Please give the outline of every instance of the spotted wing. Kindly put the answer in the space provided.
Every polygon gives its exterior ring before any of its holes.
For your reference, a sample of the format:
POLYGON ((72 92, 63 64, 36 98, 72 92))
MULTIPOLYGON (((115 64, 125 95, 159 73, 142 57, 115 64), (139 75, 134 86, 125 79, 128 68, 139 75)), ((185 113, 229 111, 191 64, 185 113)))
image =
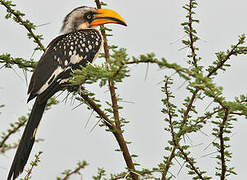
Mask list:
POLYGON ((81 66, 85 66, 88 62, 92 62, 96 57, 100 49, 102 42, 102 38, 98 30, 94 29, 85 29, 62 35, 58 37, 51 42, 42 56, 31 78, 28 91, 30 94, 28 101, 32 99, 38 95, 43 93, 49 90, 59 81, 61 82, 63 79, 67 79, 70 74, 67 70, 76 69, 81 66))

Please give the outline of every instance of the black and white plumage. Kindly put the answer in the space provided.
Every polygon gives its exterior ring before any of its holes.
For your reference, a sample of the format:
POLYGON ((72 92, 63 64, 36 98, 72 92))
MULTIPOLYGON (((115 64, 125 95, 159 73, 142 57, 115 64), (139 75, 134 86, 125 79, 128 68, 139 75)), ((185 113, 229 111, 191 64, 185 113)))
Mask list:
POLYGON ((62 86, 70 76, 71 71, 80 67, 80 65, 84 66, 88 63, 91 63, 96 56, 99 51, 103 41, 101 35, 99 31, 95 29, 85 29, 81 30, 75 31, 65 34, 58 37, 52 41, 43 55, 40 60, 35 71, 32 76, 29 86, 28 92, 30 95, 28 101, 32 99, 38 95, 43 93, 43 95, 49 96, 49 94, 55 94, 51 91, 53 91, 54 86, 62 86))
POLYGON ((97 9, 83 6, 77 8, 72 11, 65 17, 61 31, 64 33, 51 41, 41 58, 31 78, 28 90, 29 97, 28 100, 29 101, 36 97, 31 113, 23 134, 17 150, 8 175, 8 180, 15 179, 23 170, 28 159, 35 140, 35 137, 39 123, 41 119, 46 105, 49 98, 53 96, 57 92, 66 86, 73 70, 81 67, 79 66, 86 66, 87 63, 92 63, 97 56, 103 43, 103 39, 100 32, 94 27, 108 23, 114 23, 126 25, 125 21, 114 11, 106 9, 97 9))

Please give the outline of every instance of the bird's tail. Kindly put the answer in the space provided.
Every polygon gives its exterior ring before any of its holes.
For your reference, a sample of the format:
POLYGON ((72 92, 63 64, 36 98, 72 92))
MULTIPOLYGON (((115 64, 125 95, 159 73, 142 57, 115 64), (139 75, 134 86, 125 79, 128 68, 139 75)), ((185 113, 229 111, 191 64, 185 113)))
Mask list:
POLYGON ((20 142, 13 161, 9 172, 7 180, 11 180, 12 176, 14 180, 23 171, 24 167, 27 162, 28 159, 35 140, 35 137, 38 126, 41 119, 47 103, 47 100, 42 99, 40 98, 43 98, 38 96, 36 99, 34 104, 30 115, 26 126, 20 142))

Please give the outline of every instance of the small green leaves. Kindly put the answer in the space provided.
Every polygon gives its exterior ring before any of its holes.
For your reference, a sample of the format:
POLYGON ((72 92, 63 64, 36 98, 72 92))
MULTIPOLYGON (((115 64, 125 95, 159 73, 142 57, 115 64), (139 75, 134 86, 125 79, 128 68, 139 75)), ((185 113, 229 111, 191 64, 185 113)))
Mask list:
POLYGON ((44 152, 40 151, 35 155, 35 159, 33 161, 32 160, 30 164, 31 166, 27 171, 27 173, 25 177, 23 177, 25 178, 20 180, 27 180, 31 179, 31 176, 33 168, 38 166, 38 164, 40 161, 40 155, 44 152))
POLYGON ((180 24, 184 27, 184 31, 187 35, 187 38, 182 40, 182 42, 185 46, 186 47, 190 48, 191 53, 188 53, 187 56, 190 59, 186 62, 190 65, 192 65, 197 68, 195 70, 199 72, 200 70, 201 69, 196 67, 198 67, 198 62, 202 59, 199 57, 197 57, 197 51, 200 49, 195 46, 196 41, 200 40, 199 39, 197 32, 193 27, 194 23, 199 23, 199 21, 198 19, 194 19, 194 16, 192 15, 195 15, 194 9, 197 8, 197 4, 196 0, 190 0, 189 3, 184 5, 183 8, 187 11, 186 20, 186 21, 180 24))
POLYGON ((111 54, 111 58, 106 62, 101 65, 95 65, 89 64, 85 67, 83 67, 79 70, 75 70, 73 74, 73 78, 69 81, 74 85, 80 85, 84 83, 86 84, 90 84, 95 83, 99 80, 99 85, 100 87, 105 86, 108 80, 110 80, 116 82, 122 82, 124 78, 129 77, 128 73, 129 71, 126 66, 123 65, 123 62, 127 62, 128 61, 126 51, 125 49, 120 49, 118 50, 113 50, 113 54, 111 54))
POLYGON ((229 49, 225 52, 222 51, 215 53, 217 58, 214 62, 213 60, 213 65, 210 65, 206 70, 208 71, 208 75, 207 76, 209 77, 213 75, 217 75, 218 70, 222 70, 225 71, 227 66, 228 67, 231 65, 225 63, 234 55, 236 56, 242 54, 247 54, 247 47, 245 46, 240 46, 245 43, 246 36, 243 34, 239 36, 239 38, 238 42, 234 45, 231 46, 231 49, 229 49))
POLYGON ((23 26, 27 29, 28 33, 27 35, 29 39, 34 39, 34 42, 39 46, 34 50, 43 50, 43 52, 45 48, 44 47, 40 41, 43 39, 42 36, 43 35, 37 35, 33 33, 33 30, 35 30, 36 26, 30 21, 26 19, 25 21, 23 18, 25 15, 24 13, 18 10, 15 10, 11 7, 17 6, 11 2, 13 1, 0 0, 0 5, 2 5, 6 8, 7 12, 7 14, 5 16, 6 19, 10 19, 11 18, 17 23, 23 26))
POLYGON ((33 71, 37 64, 38 63, 33 60, 34 59, 28 60, 26 60, 22 58, 14 58, 10 56, 12 55, 8 54, 0 54, 0 65, 1 63, 3 67, 8 68, 13 68, 14 65, 17 65, 18 67, 18 68, 28 71, 33 71))
POLYGON ((81 163, 80 160, 77 164, 77 167, 73 170, 67 169, 69 170, 64 170, 61 174, 65 176, 63 178, 59 177, 57 177, 57 180, 66 180, 70 179, 71 176, 76 174, 81 175, 81 170, 84 169, 85 169, 85 167, 89 165, 86 161, 82 161, 81 163))

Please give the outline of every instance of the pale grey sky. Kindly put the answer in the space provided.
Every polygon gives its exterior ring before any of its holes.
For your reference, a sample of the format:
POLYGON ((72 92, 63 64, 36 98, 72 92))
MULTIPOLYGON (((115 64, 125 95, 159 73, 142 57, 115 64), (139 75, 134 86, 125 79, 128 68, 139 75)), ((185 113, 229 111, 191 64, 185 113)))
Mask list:
MULTIPOLYGON (((55 179, 63 170, 74 168, 79 160, 86 160, 90 165, 83 172, 83 179, 89 179, 96 174, 98 168, 105 167, 107 173, 115 173, 123 171, 125 164, 120 153, 113 150, 119 148, 112 134, 105 132, 104 128, 97 127, 90 133, 91 129, 98 120, 93 116, 87 127, 83 128, 91 113, 84 105, 72 111, 77 104, 68 103, 56 106, 44 115, 40 125, 37 137, 46 139, 45 141, 34 145, 29 161, 34 158, 34 154, 41 150, 45 152, 41 156, 41 162, 38 167, 33 170, 33 179, 55 179)), ((175 62, 185 66, 186 49, 179 51, 183 46, 181 41, 174 42, 184 36, 183 28, 179 24, 184 21, 185 13, 181 6, 187 1, 162 0, 146 1, 117 0, 119 1, 107 0, 108 8, 117 11, 126 21, 129 27, 124 27, 116 25, 106 25, 113 29, 114 36, 109 39, 111 43, 115 43, 120 47, 127 48, 130 57, 150 52, 154 52, 158 57, 164 57, 170 62, 175 62)), ((131 153, 140 155, 136 160, 144 168, 156 167, 162 160, 165 146, 170 135, 162 129, 167 125, 163 120, 165 116, 160 112, 162 105, 160 101, 162 94, 160 90, 162 79, 165 73, 172 74, 167 70, 159 70, 157 66, 149 65, 148 79, 144 80, 147 65, 131 66, 131 77, 118 85, 119 89, 117 91, 123 99, 135 103, 121 103, 125 107, 121 115, 131 122, 125 127, 125 140, 134 142, 129 147, 131 153)), ((196 28, 201 39, 197 45, 201 47, 199 53, 204 64, 208 65, 216 58, 214 53, 221 50, 226 50, 232 44, 236 43, 240 34, 247 32, 246 13, 247 2, 243 0, 228 1, 222 0, 198 1, 197 17, 200 19, 200 23, 196 28)), ((37 25, 46 23, 50 24, 37 28, 36 32, 44 35, 43 44, 47 45, 52 39, 58 36, 64 16, 74 8, 82 5, 95 6, 93 0, 82 0, 67 1, 55 0, 51 1, 45 0, 41 1, 23 0, 21 1, 14 1, 17 5, 17 9, 25 12, 28 18, 37 25)), ((17 71, 17 75, 12 69, 0 69, 0 104, 5 104, 0 117, 0 132, 6 130, 10 122, 14 122, 20 115, 25 115, 32 106, 33 102, 26 104, 27 94, 27 87, 22 72, 17 71)), ((25 37, 26 30, 8 20, 4 20, 5 9, 0 5, 0 53, 10 53, 15 57, 30 58, 33 52, 34 44, 25 37)), ((233 57, 231 61, 232 66, 231 70, 221 74, 217 80, 218 85, 225 87, 224 91, 226 96, 230 99, 240 94, 246 94, 246 69, 247 65, 246 56, 233 57)), ((246 129, 247 123, 246 119, 242 118, 235 124, 231 143, 233 155, 232 165, 236 168, 237 176, 230 176, 234 180, 245 179, 246 173, 245 139, 247 135, 246 129)), ((202 134, 190 135, 192 145, 203 144, 194 148, 193 152, 204 169, 209 171, 209 175, 214 175, 214 160, 212 156, 201 157, 214 151, 212 147, 202 150, 215 139, 210 132, 204 131, 208 136, 202 134)), ((0 179, 5 179, 12 161, 15 151, 11 151, 0 157, 0 179)), ((106 88, 100 88, 96 86, 88 86, 89 89, 96 93, 98 98, 105 99, 109 96, 106 88)), ((176 102, 180 102, 184 97, 184 88, 179 88, 183 81, 178 79, 173 88, 178 97, 176 102)), ((178 175, 178 169, 170 169, 178 179, 187 180, 192 178, 184 173, 186 169, 185 166, 178 175)), ((42 53, 35 53, 34 58, 38 60, 42 53)), ((70 179, 80 179, 77 175, 70 179)), ((16 136, 11 140, 17 140, 16 136)), ((16 133, 21 136, 22 132, 16 133)), ((31 74, 27 74, 29 79, 31 74)))

